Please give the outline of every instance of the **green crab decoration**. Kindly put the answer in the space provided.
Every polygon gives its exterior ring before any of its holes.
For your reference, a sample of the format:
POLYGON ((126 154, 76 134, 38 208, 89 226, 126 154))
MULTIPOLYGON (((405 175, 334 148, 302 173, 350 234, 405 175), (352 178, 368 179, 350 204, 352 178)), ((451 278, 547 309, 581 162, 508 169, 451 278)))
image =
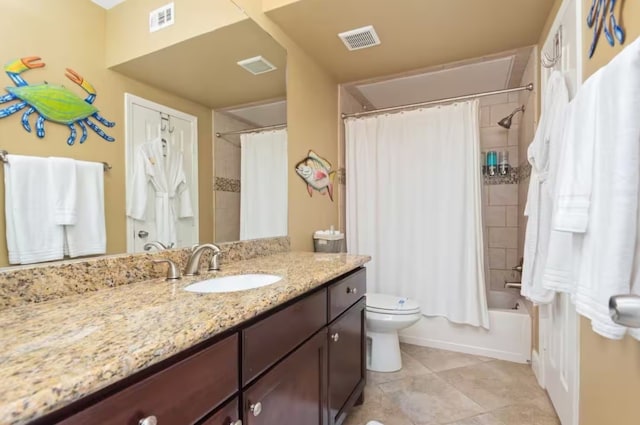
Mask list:
POLYGON ((42 58, 33 56, 14 60, 5 66, 6 73, 17 87, 6 87, 7 94, 0 97, 0 104, 18 100, 18 102, 0 110, 0 118, 7 117, 27 108, 21 118, 22 125, 27 132, 31 132, 31 126, 29 120, 30 115, 36 112, 38 116, 35 125, 37 136, 41 138, 45 136, 44 120, 47 120, 66 125, 70 128, 70 134, 66 141, 69 146, 73 145, 77 137, 76 124, 81 130, 80 144, 87 139, 87 126, 108 142, 114 142, 114 138, 108 135, 95 123, 89 119, 90 116, 107 127, 113 127, 115 123, 107 120, 98 113, 98 109, 93 104, 96 97, 96 92, 93 86, 80 75, 67 67, 65 76, 84 90, 88 95, 84 100, 63 86, 45 83, 34 85, 30 85, 19 75, 29 69, 45 67, 45 63, 39 62, 42 58))

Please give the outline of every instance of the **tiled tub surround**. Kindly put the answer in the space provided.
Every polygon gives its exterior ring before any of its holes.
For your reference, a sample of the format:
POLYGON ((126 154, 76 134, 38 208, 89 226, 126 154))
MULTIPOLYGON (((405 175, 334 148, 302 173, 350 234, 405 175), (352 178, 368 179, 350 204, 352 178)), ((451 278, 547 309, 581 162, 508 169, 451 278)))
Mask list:
POLYGON ((2 349, 0 375, 0 424, 23 424, 81 398, 222 332, 366 263, 370 257, 340 254, 292 253, 288 252, 225 264, 222 271, 169 283, 160 278, 8 309, 0 311, 0 345, 2 349), (191 282, 217 276, 256 272, 283 275, 282 281, 267 287, 235 293, 217 294, 195 294, 181 290, 191 282))
POLYGON ((493 150, 498 151, 508 151, 510 164, 514 168, 512 173, 508 176, 502 177, 484 177, 483 202, 485 246, 489 265, 487 288, 494 290, 504 290, 504 280, 519 280, 519 276, 510 269, 518 263, 518 183, 522 177, 521 172, 526 171, 518 167, 519 159, 519 125, 523 113, 514 114, 512 127, 508 130, 497 125, 498 121, 520 106, 518 93, 491 96, 480 99, 480 132, 481 150, 485 152, 493 150))
MULTIPOLYGON (((29 266, 19 266, 0 270, 0 310, 21 305, 51 300, 74 294, 78 294, 125 285, 148 279, 166 276, 166 264, 154 265, 152 259, 169 259, 175 262, 183 271, 191 249, 174 249, 151 253, 115 255, 29 266)), ((222 252, 220 259, 221 264, 289 251, 290 246, 288 237, 232 242, 219 244, 222 252)), ((200 264, 201 270, 206 270, 210 256, 210 250, 203 254, 200 264)))

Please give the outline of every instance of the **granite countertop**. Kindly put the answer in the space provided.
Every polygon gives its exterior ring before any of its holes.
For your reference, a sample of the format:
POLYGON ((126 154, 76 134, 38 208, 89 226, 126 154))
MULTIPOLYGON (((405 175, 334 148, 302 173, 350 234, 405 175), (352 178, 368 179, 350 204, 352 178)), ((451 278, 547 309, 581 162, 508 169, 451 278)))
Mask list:
POLYGON ((0 311, 0 424, 23 424, 66 405, 241 323, 302 294, 369 261, 371 257, 342 254, 322 254, 289 252, 221 265, 222 270, 170 283, 162 279, 156 279, 0 311), (194 294, 182 290, 188 283, 213 277, 242 273, 268 273, 284 276, 280 282, 266 287, 233 293, 211 294, 194 294))

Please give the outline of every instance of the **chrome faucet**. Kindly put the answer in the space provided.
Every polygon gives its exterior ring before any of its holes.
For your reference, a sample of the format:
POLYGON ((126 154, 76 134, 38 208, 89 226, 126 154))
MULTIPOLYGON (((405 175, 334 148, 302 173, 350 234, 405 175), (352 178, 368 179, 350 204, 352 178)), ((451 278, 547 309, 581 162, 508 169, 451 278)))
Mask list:
POLYGON ((204 251, 209 249, 213 251, 212 257, 208 269, 210 271, 214 271, 219 270, 219 266, 218 257, 221 252, 220 248, 214 244, 204 244, 194 247, 187 263, 184 274, 186 276, 193 276, 199 274, 199 264, 201 255, 204 251))
POLYGON ((145 244, 143 248, 145 251, 149 251, 153 248, 155 248, 159 251, 168 249, 167 248, 167 246, 161 242, 157 241, 154 241, 146 243, 145 244))
POLYGON ((152 260, 153 264, 158 264, 167 263, 168 265, 166 280, 169 281, 177 280, 181 278, 180 273, 176 264, 172 261, 168 259, 161 259, 157 260, 152 260))

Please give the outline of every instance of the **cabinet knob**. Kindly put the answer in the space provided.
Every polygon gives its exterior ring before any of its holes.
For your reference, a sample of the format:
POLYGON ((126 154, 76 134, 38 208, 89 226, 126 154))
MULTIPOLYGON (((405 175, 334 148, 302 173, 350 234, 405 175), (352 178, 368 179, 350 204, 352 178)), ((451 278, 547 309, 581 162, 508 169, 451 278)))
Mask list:
POLYGON ((252 404, 250 405, 249 409, 253 416, 259 416, 262 410, 262 406, 260 402, 256 402, 258 403, 252 404))
POLYGON ((152 415, 142 419, 138 422, 138 425, 157 425, 157 419, 156 417, 152 415))
POLYGON ((353 294, 357 294, 357 288, 354 287, 354 288, 347 287, 346 291, 349 295, 349 293, 353 294))
POLYGON ((335 342, 338 342, 339 338, 339 333, 336 332, 335 334, 331 335, 331 339, 335 342))

